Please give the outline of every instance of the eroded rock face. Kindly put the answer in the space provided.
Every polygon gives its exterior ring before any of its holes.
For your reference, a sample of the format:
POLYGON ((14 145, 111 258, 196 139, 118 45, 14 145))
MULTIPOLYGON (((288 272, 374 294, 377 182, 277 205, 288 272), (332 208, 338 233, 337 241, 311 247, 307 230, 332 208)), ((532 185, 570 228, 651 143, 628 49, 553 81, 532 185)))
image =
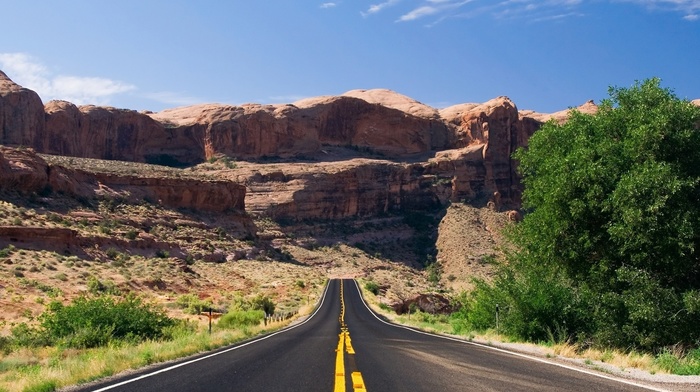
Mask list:
POLYGON ((216 154, 223 154, 241 159, 275 156, 287 157, 317 152, 324 145, 364 147, 391 156, 403 156, 447 147, 451 139, 447 128, 438 117, 436 111, 418 103, 412 106, 409 98, 382 89, 382 93, 370 94, 374 99, 384 97, 396 107, 365 100, 352 95, 366 96, 358 93, 348 95, 311 98, 284 105, 267 105, 249 104, 240 106, 218 105, 199 105, 162 111, 151 116, 155 119, 179 132, 186 132, 203 136, 204 152, 207 159, 216 154))
POLYGON ((27 149, 17 149, 0 146, 0 190, 15 190, 21 192, 38 192, 44 189, 48 183, 48 166, 46 162, 35 154, 33 150, 27 149))
POLYGON ((135 111, 90 105, 78 107, 66 101, 50 101, 44 108, 46 115, 46 137, 37 141, 38 150, 49 154, 105 159, 111 159, 162 164, 173 166, 182 166, 203 161, 203 150, 197 142, 198 137, 184 132, 177 132, 164 126, 147 115, 135 111))
POLYGON ((36 92, 22 87, 13 82, 6 74, 0 71, 0 144, 11 146, 35 147, 36 142, 43 139, 44 135, 44 115, 43 104, 40 98, 36 92))
POLYGON ((517 148, 523 145, 527 139, 529 130, 521 121, 515 104, 508 97, 499 97, 482 104, 463 104, 447 108, 440 111, 441 115, 454 131, 456 135, 455 147, 459 148, 472 147, 471 153, 476 146, 484 146, 481 148, 484 170, 484 190, 488 192, 498 191, 507 199, 511 199, 519 194, 520 183, 514 163, 511 157, 517 148))
POLYGON ((0 146, 0 190, 12 190, 25 193, 38 192, 48 189, 76 196, 91 197, 102 195, 110 195, 130 197, 139 200, 147 200, 172 208, 187 208, 199 211, 222 212, 245 214, 245 187, 229 181, 208 181, 185 178, 166 178, 138 175, 99 173, 90 173, 80 170, 69 169, 61 166, 50 166, 31 149, 17 149, 0 146))

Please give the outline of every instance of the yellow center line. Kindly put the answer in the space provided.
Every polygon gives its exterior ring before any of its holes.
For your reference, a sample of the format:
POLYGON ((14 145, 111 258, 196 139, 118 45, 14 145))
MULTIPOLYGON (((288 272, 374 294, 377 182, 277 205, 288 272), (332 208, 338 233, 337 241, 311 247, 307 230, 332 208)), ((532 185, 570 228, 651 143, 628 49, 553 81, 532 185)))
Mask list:
MULTIPOLYGON (((339 319, 341 330, 339 337, 338 345, 336 351, 336 358, 335 377, 334 392, 346 392, 345 366, 344 355, 346 352, 350 355, 354 355, 355 353, 351 340, 349 332, 344 319, 345 313, 345 309, 343 285, 342 279, 340 282, 340 293, 341 309, 339 319)), ((366 390, 362 376, 360 372, 356 371, 351 373, 351 378, 354 392, 366 392, 366 390)), ((351 362, 351 367, 354 367, 354 358, 351 362)))
POLYGON ((344 342, 343 335, 341 332, 340 336, 337 349, 335 373, 335 379, 334 392, 345 392, 345 378, 344 355, 344 342))

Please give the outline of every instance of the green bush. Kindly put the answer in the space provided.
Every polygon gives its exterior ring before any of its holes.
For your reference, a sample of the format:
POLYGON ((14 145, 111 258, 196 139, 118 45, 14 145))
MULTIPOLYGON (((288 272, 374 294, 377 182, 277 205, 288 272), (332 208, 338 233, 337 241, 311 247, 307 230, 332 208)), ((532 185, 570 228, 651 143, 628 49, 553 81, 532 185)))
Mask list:
POLYGON ((378 295, 379 293, 379 286, 376 282, 370 281, 365 284, 365 289, 375 295, 378 295))
POLYGON ((257 325, 261 323, 265 316, 265 312, 262 310, 231 310, 220 318, 217 324, 218 327, 227 329, 238 328, 257 325))
POLYGON ((209 300, 204 300, 200 299, 196 294, 186 294, 177 298, 176 305, 187 313, 192 314, 199 314, 202 312, 208 311, 214 304, 209 300))
POLYGON ((259 294, 251 298, 245 298, 241 296, 236 296, 232 301, 228 309, 229 312, 234 311, 261 310, 268 315, 274 314, 276 306, 272 299, 267 296, 262 294, 259 294))
POLYGON ((162 311, 144 303, 137 297, 131 296, 121 299, 105 296, 91 298, 83 297, 76 298, 70 305, 64 305, 59 302, 52 302, 48 307, 47 311, 40 316, 41 323, 38 334, 43 336, 51 344, 77 348, 86 348, 103 346, 114 340, 138 341, 163 338, 163 330, 176 324, 175 320, 168 317, 162 311))
POLYGON ((93 276, 89 276, 87 283, 88 292, 95 295, 103 294, 116 295, 120 295, 120 291, 118 287, 116 287, 115 283, 111 281, 103 282, 99 280, 93 276))

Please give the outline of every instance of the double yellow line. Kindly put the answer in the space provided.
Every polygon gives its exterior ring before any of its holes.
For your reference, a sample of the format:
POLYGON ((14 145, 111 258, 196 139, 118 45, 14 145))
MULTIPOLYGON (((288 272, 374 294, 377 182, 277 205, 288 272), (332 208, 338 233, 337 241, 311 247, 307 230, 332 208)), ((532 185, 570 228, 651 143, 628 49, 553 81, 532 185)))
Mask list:
MULTIPOLYGON (((339 319, 341 330, 339 337, 338 345, 336 351, 337 355, 336 356, 335 379, 334 392, 346 392, 344 354, 354 355, 355 353, 354 349, 353 349, 349 332, 344 320, 345 314, 345 306, 344 297, 343 282, 341 279, 340 284, 340 293, 341 309, 339 319)), ((351 377, 353 385, 353 390, 356 392, 366 392, 366 390, 362 376, 360 372, 356 371, 351 373, 351 377)))

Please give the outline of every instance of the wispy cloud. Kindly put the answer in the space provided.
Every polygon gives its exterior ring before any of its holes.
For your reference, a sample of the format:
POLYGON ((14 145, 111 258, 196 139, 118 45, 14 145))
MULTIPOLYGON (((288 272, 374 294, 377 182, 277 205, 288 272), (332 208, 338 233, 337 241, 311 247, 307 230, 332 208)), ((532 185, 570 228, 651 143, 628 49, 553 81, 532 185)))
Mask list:
POLYGON ((327 3, 322 3, 319 8, 326 9, 335 7, 339 4, 336 2, 325 2, 327 3))
POLYGON ((653 10, 657 9, 664 10, 670 10, 685 13, 683 19, 693 21, 700 19, 699 12, 700 14, 700 0, 617 0, 619 1, 636 3, 653 10))
POLYGON ((460 1, 448 0, 427 0, 424 4, 399 17, 397 22, 406 22, 411 21, 432 15, 451 13, 465 5, 474 1, 475 0, 464 0, 460 1))
POLYGON ((135 85, 100 77, 85 77, 69 75, 54 75, 50 69, 26 53, 0 53, 0 68, 17 83, 35 91, 45 100, 60 99, 69 101, 79 105, 86 104, 108 105, 111 97, 115 95, 131 91, 136 89, 135 85))
MULTIPOLYGON (((404 12, 397 17, 396 22, 414 22, 420 19, 429 21, 425 26, 430 27, 449 19, 465 19, 488 16, 495 19, 505 20, 526 19, 533 23, 549 21, 556 21, 569 18, 586 16, 582 9, 586 4, 599 3, 628 3, 645 7, 653 11, 679 12, 683 14, 683 19, 690 21, 700 20, 700 0, 531 0, 501 0, 487 1, 465 0, 413 0, 410 7, 404 7, 404 12)), ((377 13, 397 4, 400 0, 390 0, 370 6, 363 16, 377 13)))
POLYGON ((367 11, 360 13, 365 17, 369 15, 378 13, 384 9, 392 6, 395 5, 401 1, 402 0, 388 0, 382 3, 370 5, 370 6, 367 10, 367 11))

